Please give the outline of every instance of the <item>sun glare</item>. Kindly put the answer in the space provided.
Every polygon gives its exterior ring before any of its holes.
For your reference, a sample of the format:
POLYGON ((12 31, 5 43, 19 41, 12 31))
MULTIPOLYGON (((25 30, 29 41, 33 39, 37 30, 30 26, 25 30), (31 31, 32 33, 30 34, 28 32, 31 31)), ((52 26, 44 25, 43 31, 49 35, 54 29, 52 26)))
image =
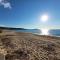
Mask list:
POLYGON ((41 21, 46 22, 48 19, 48 15, 42 15, 41 17, 41 21))
POLYGON ((41 29, 41 35, 48 35, 50 33, 48 31, 50 30, 47 29, 41 29))

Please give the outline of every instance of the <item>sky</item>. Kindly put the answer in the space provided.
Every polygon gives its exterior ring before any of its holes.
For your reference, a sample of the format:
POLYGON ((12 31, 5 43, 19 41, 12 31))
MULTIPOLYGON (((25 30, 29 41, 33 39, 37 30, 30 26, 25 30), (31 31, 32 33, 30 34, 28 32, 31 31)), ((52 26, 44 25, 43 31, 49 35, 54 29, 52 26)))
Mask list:
POLYGON ((41 28, 56 29, 60 29, 60 0, 0 0, 0 26, 14 27, 25 28, 31 29, 38 28, 40 29, 41 28), (42 21, 41 20, 41 16, 45 15, 44 14, 48 16, 48 20, 44 22, 42 21))

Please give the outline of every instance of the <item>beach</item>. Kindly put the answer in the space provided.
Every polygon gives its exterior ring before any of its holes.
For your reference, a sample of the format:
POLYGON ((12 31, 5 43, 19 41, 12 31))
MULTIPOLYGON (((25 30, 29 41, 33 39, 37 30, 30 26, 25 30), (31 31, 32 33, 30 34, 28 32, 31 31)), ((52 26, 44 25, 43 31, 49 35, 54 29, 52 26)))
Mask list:
POLYGON ((2 32, 0 32, 0 57, 1 55, 3 59, 4 58, 6 60, 60 60, 60 37, 48 36, 44 35, 40 35, 29 33, 19 32, 7 30, 2 30, 2 32))

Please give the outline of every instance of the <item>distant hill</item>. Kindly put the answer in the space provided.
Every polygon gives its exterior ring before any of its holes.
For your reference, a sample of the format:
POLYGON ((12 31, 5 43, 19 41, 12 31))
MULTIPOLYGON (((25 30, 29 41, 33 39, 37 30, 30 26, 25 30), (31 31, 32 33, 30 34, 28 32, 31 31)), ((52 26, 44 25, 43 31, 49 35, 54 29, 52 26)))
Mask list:
POLYGON ((14 30, 20 32, 27 32, 36 33, 40 33, 42 32, 38 29, 29 29, 19 28, 7 27, 0 27, 0 29, 10 30, 14 30))
POLYGON ((0 27, 0 29, 4 29, 11 30, 26 30, 23 28, 19 28, 7 27, 0 27))

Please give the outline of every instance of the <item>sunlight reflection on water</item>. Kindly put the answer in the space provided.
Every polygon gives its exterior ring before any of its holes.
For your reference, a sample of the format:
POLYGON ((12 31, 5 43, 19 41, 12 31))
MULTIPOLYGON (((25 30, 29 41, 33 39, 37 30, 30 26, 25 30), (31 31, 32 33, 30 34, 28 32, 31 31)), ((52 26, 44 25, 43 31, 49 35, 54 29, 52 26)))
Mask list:
POLYGON ((41 35, 49 35, 49 30, 47 29, 41 29, 41 35))

